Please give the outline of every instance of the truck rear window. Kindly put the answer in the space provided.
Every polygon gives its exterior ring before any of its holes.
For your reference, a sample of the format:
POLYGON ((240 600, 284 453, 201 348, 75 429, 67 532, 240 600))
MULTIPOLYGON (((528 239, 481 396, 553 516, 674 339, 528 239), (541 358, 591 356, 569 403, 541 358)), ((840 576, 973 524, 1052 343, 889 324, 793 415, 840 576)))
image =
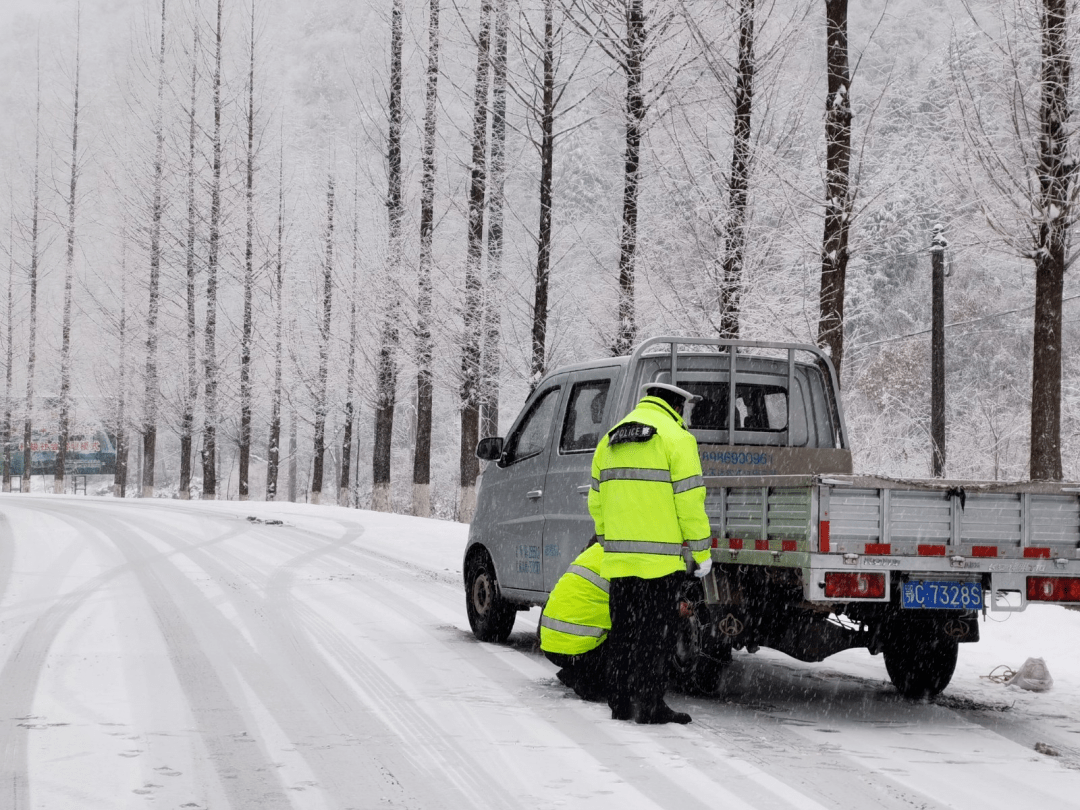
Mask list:
MULTIPOLYGON (((787 390, 781 386, 746 383, 736 383, 735 429, 747 431, 780 432, 787 428, 787 390)), ((723 382, 679 381, 678 385, 703 398, 692 407, 691 424, 693 428, 704 430, 728 430, 728 384, 723 382)))

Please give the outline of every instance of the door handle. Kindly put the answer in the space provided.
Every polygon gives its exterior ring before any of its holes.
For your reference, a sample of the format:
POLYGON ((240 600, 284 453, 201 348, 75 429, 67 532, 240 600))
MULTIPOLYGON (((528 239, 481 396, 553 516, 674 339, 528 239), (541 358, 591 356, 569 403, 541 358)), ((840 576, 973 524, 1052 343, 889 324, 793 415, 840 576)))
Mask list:
POLYGON ((526 493, 526 497, 530 499, 538 499, 542 497, 543 491, 539 489, 533 490, 526 493))
POLYGON ((576 487, 579 494, 587 496, 591 488, 591 485, 584 485, 576 487))

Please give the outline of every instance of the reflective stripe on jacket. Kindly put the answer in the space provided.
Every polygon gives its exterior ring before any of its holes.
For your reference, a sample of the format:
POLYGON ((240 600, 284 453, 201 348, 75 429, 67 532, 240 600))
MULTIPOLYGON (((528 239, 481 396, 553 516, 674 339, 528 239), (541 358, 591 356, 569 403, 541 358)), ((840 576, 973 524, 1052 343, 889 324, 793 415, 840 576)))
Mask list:
POLYGON ((681 417, 661 399, 646 395, 635 409, 602 438, 594 454, 588 506, 605 550, 602 573, 608 579, 625 576, 656 578, 686 569, 681 550, 685 543, 699 564, 709 557, 711 529, 704 507, 706 493, 696 439, 686 428, 681 417), (609 444, 610 435, 618 426, 630 422, 651 426, 656 432, 646 440, 609 444))
POLYGON ((558 581, 545 604, 540 623, 540 642, 542 651, 567 655, 579 655, 593 650, 603 642, 611 625, 609 610, 608 582, 600 573, 604 551, 601 545, 594 544, 582 552, 558 581))

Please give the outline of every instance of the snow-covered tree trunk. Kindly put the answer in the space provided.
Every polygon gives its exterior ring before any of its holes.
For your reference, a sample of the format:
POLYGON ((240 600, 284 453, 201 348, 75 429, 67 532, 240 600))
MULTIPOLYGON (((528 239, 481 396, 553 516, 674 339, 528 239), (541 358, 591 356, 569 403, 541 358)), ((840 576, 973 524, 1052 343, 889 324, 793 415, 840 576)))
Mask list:
POLYGON ((6 327, 6 344, 5 391, 3 425, 3 459, 2 492, 11 493, 12 394, 14 347, 14 275, 15 271, 14 248, 14 199, 11 203, 9 230, 9 270, 7 288, 6 327))
POLYGON ((490 45, 492 6, 491 0, 483 0, 481 8, 481 22, 477 40, 477 57, 468 204, 468 228, 464 286, 465 292, 461 346, 460 415, 461 421, 459 454, 460 486, 457 520, 469 523, 475 509, 475 486, 479 471, 475 450, 478 441, 480 397, 479 382, 482 329, 482 291, 481 268, 483 249, 483 227, 486 186, 486 149, 489 87, 490 83, 490 45))
POLYGON ((284 273, 284 164, 283 147, 279 159, 279 187, 275 270, 273 282, 273 292, 275 296, 275 312, 274 380, 271 395, 271 410, 269 431, 266 500, 272 501, 277 499, 280 458, 283 356, 284 342, 284 295, 283 291, 284 273))
POLYGON ((331 331, 333 280, 334 203, 335 199, 334 176, 329 174, 326 196, 327 208, 324 242, 322 313, 319 329, 319 358, 316 387, 313 457, 313 470, 311 488, 311 503, 318 505, 321 501, 324 474, 326 418, 328 409, 328 374, 331 331))
POLYGON ((28 334, 26 383, 26 396, 23 433, 23 466, 20 487, 21 492, 30 492, 32 457, 33 410, 36 358, 36 342, 40 251, 40 138, 41 116, 40 54, 38 52, 35 112, 35 141, 34 174, 31 207, 31 253, 28 277, 29 301, 27 316, 28 334))
POLYGON ((221 246, 222 138, 222 120, 223 107, 222 90, 223 0, 218 0, 215 35, 215 53, 213 83, 212 171, 207 272, 206 318, 204 330, 205 338, 205 385, 203 447, 203 497, 211 501, 217 497, 217 457, 216 436, 218 371, 216 352, 216 333, 219 260, 221 246))
POLYGON ((554 0, 544 0, 542 107, 539 117, 541 134, 540 151, 539 223, 531 337, 530 390, 536 386, 546 371, 546 342, 551 250, 553 234, 552 228, 555 136, 554 130, 556 99, 555 95, 554 16, 554 0))
POLYGON ((754 39, 755 0, 741 0, 739 8, 739 35, 738 58, 734 99, 734 124, 731 169, 729 180, 729 208, 725 231, 720 308, 720 337, 736 339, 739 335, 742 278, 744 262, 746 215, 751 155, 751 120, 755 70, 754 39))
POLYGON ((826 16, 826 50, 827 88, 825 119, 826 150, 825 211, 821 257, 822 261, 818 344, 826 349, 840 379, 843 357, 844 301, 850 224, 853 202, 850 190, 851 128, 852 115, 848 61, 848 0, 825 0, 826 16))
POLYGON ((1061 445, 1062 300, 1069 230, 1072 187, 1076 171, 1075 159, 1069 155, 1069 90, 1071 67, 1071 45, 1068 35, 1068 0, 1043 0, 1041 9, 1042 49, 1040 94, 1040 128, 1036 150, 1038 163, 1037 236, 1034 252, 1036 274, 1031 409, 1030 475, 1033 480, 1060 480, 1062 476, 1061 445))
POLYGON ((81 62, 81 22, 79 9, 77 9, 75 67, 73 97, 70 173, 67 202, 68 216, 67 221, 61 345, 58 445, 55 463, 53 493, 64 493, 66 457, 70 430, 72 361, 71 354, 72 310, 76 232, 77 189, 79 173, 78 154, 79 86, 81 62))
POLYGON ((392 9, 388 146, 388 183, 387 204, 389 234, 387 281, 391 288, 384 307, 376 374, 376 398, 374 431, 372 508, 377 511, 391 511, 391 459, 394 413, 396 403, 397 349, 399 338, 400 297, 394 289, 399 281, 403 259, 403 184, 401 158, 401 141, 403 117, 402 84, 403 0, 394 0, 392 9))
POLYGON ((122 498, 126 497, 128 447, 126 419, 127 375, 127 278, 127 234, 125 230, 121 251, 121 283, 120 312, 118 324, 118 362, 117 401, 115 421, 115 437, 116 461, 114 470, 113 495, 122 498))
POLYGON ((617 356, 628 355, 637 339, 634 292, 638 227, 638 204, 640 177, 640 157, 646 107, 643 82, 647 35, 643 0, 626 0, 626 35, 623 68, 626 79, 624 179, 620 241, 618 302, 617 308, 618 322, 613 353, 617 356))
POLYGON ((503 257, 503 237, 506 134, 507 82, 508 0, 499 0, 495 12, 494 36, 492 46, 492 92, 490 174, 490 190, 488 196, 487 278, 483 298, 484 302, 483 319, 484 340, 481 375, 481 437, 498 435, 500 386, 501 281, 503 257))
POLYGON ((298 496, 298 470, 297 457, 298 449, 297 422, 298 418, 294 401, 290 400, 288 464, 288 500, 296 503, 298 496))
POLYGON ((197 120, 196 113, 198 77, 199 29, 195 24, 193 37, 190 94, 190 105, 188 113, 187 195, 187 215, 185 249, 186 289, 185 287, 186 327, 185 390, 181 406, 179 496, 183 500, 190 500, 195 409, 198 395, 196 294, 196 226, 197 220, 196 193, 197 120))
POLYGON ((351 259, 351 274, 349 296, 349 341, 347 365, 343 434, 341 448, 341 468, 338 491, 338 505, 356 505, 350 498, 350 485, 352 469, 352 449, 355 415, 354 402, 356 367, 356 357, 358 345, 357 301, 359 262, 359 176, 354 178, 351 259))
POLYGON ((243 315, 240 366, 240 419, 238 500, 245 501, 249 496, 249 473, 252 426, 252 369, 254 266, 254 224, 255 128, 255 46, 256 40, 255 17, 255 4, 253 0, 251 6, 249 54, 248 91, 246 122, 247 130, 245 176, 246 229, 243 283, 243 315))
POLYGON ((161 29, 158 62, 158 78, 154 128, 155 142, 152 197, 150 216, 150 265, 148 291, 145 386, 142 431, 144 461, 141 484, 141 497, 153 498, 156 462, 157 414, 160 394, 158 368, 158 321, 160 309, 160 283, 162 252, 162 239, 164 160, 164 97, 166 41, 166 0, 161 0, 161 29))
POLYGON ((439 45, 439 0, 429 0, 428 55, 425 82, 425 107, 422 164, 420 231, 416 339, 417 375, 417 411, 413 466, 413 515, 430 518, 431 512, 430 487, 430 467, 432 420, 432 365, 433 347, 431 324, 432 289, 432 247, 434 228, 434 203, 436 170, 435 149, 438 103, 437 96, 439 45))

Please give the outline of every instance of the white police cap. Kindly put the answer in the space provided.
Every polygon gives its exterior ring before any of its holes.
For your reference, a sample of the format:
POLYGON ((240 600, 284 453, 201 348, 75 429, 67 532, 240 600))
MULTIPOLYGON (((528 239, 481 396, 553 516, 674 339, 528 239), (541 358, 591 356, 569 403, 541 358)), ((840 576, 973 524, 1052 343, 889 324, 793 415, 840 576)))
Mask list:
POLYGON ((672 393, 683 398, 686 402, 693 403, 700 401, 702 397, 694 394, 687 390, 668 383, 652 382, 642 384, 641 391, 641 397, 647 396, 650 389, 662 389, 672 393))

